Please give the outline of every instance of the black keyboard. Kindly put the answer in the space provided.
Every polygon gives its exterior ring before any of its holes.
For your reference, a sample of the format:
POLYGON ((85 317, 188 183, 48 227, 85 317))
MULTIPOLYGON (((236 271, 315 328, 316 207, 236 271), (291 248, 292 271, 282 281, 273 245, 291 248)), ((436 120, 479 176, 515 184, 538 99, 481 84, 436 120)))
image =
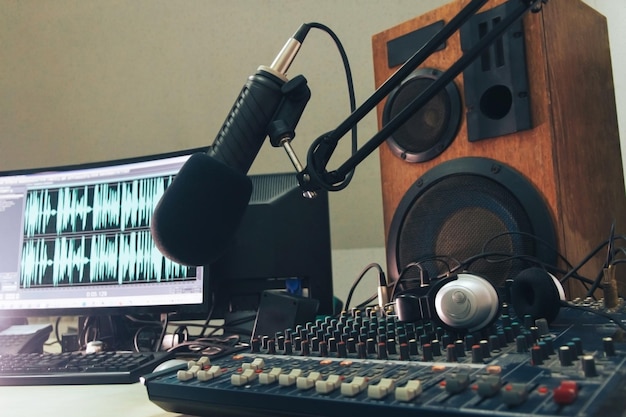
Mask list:
POLYGON ((141 376, 153 371, 156 366, 164 361, 173 357, 173 353, 161 352, 105 352, 93 353, 71 352, 72 353, 14 354, 0 354, 0 386, 15 385, 68 385, 91 384, 122 384, 139 382, 141 376))

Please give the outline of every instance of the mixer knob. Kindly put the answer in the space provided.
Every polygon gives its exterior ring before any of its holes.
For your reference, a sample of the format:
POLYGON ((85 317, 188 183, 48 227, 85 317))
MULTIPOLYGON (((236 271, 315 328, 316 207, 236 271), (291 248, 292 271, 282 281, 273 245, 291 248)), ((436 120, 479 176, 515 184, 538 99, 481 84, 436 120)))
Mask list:
POLYGON ((505 332, 502 330, 498 330, 496 333, 497 338, 498 340, 498 344, 500 348, 503 348, 507 346, 507 340, 505 332))
POLYGON ((342 342, 337 343, 337 357, 342 358, 347 358, 348 356, 347 347, 346 343, 342 342))
POLYGON ((489 358, 490 356, 490 348, 489 343, 487 340, 483 339, 478 343, 481 349, 482 354, 483 358, 489 358))
POLYGON ((336 353, 337 351, 337 342, 338 338, 332 337, 328 339, 328 351, 332 353, 336 353))
POLYGON ((254 353, 260 353, 261 343, 260 339, 256 338, 253 338, 251 342, 251 352, 254 353))
POLYGON ((540 338, 540 334, 539 330, 537 326, 531 326, 529 330, 530 336, 532 340, 531 339, 531 344, 532 344, 536 343, 539 339, 540 338))
POLYGON ((301 337, 298 336, 294 338, 294 344, 295 350, 300 351, 302 350, 302 341, 301 337))
POLYGON ((456 357, 459 358, 465 357, 465 345, 463 340, 457 340, 454 344, 455 349, 456 357))
POLYGON ((378 343, 378 347, 377 358, 380 359, 385 360, 388 358, 387 354, 386 343, 384 342, 380 342, 378 343))
POLYGON ((521 334, 521 326, 519 322, 515 321, 511 323, 511 328, 515 336, 521 334))
POLYGON ((319 352, 319 347, 320 339, 317 337, 312 337, 310 340, 310 347, 311 351, 315 352, 319 352))
POLYGON ((351 338, 348 339, 346 343, 347 347, 347 351, 350 353, 356 353, 356 339, 351 337, 351 338))
POLYGON ((500 348, 499 339, 497 335, 490 335, 489 338, 489 347, 490 351, 499 351, 500 348))
POLYGON ((441 344, 439 340, 435 339, 430 343, 432 350, 433 356, 440 356, 442 355, 441 350, 441 344))
POLYGON ((357 352, 358 358, 362 359, 366 359, 367 357, 367 353, 365 343, 361 342, 360 341, 357 345, 357 352))
POLYGON ((616 353, 615 350, 614 342, 612 337, 605 337, 601 340, 603 341, 604 354, 608 357, 615 356, 616 353))
POLYGON ((471 353, 472 363, 483 363, 484 359, 483 357, 483 353, 480 345, 474 345, 472 346, 471 353))
POLYGON ((585 354, 584 353, 582 341, 579 337, 575 337, 571 340, 572 342, 577 356, 581 356, 585 354))
POLYGON ((530 327, 534 326, 534 321, 533 317, 529 314, 525 314, 523 318, 523 322, 524 326, 526 329, 530 329, 530 327))
POLYGON ((598 375, 597 372, 595 364, 595 358, 591 355, 584 355, 582 358, 582 366, 585 377, 594 377, 598 375))
POLYGON ((510 343, 515 341, 515 337, 516 337, 511 327, 509 326, 505 327, 504 328, 504 332, 507 343, 510 343))
POLYGON ((267 341, 267 350, 268 354, 276 354, 276 344, 274 339, 271 339, 267 341))
POLYGON ((307 356, 310 355, 310 348, 309 341, 307 340, 303 340, 301 343, 301 353, 303 356, 307 356))
POLYGON ((570 349, 571 359, 574 360, 578 359, 578 354, 577 349, 574 342, 572 341, 566 344, 570 349))
POLYGON ((433 352, 432 345, 430 344, 426 344, 422 346, 423 357, 423 361, 424 361, 428 362, 433 361, 433 352))
POLYGON ((527 352, 528 348, 527 344, 527 340, 525 336, 524 335, 520 335, 516 337, 516 349, 517 353, 522 353, 527 352))
POLYGON ((537 366, 543 364, 543 353, 540 346, 536 345, 531 348, 531 365, 537 366))
POLYGON ((326 341, 323 340, 319 342, 319 348, 320 356, 325 357, 327 357, 329 352, 329 350, 328 345, 326 341))
POLYGON ((409 348, 407 343, 401 343, 399 346, 399 359, 402 361, 406 361, 410 360, 409 348))
POLYGON ((561 346, 559 349, 559 359, 561 366, 571 366, 572 364, 572 354, 571 350, 569 346, 561 346))
POLYGON ((545 351, 547 355, 547 357, 546 358, 553 354, 554 354, 554 342, 552 337, 548 336, 542 338, 542 340, 537 344, 541 345, 542 341, 545 346, 545 351))
POLYGON ((535 321, 535 325, 538 329, 539 333, 539 336, 542 337, 549 334, 549 327, 547 319, 543 318, 540 318, 535 321))
POLYGON ((276 340, 278 350, 284 350, 285 338, 285 337, 281 335, 282 336, 278 336, 276 340))
POLYGON ((455 345, 453 344, 448 344, 446 348, 446 358, 447 362, 457 362, 455 345))

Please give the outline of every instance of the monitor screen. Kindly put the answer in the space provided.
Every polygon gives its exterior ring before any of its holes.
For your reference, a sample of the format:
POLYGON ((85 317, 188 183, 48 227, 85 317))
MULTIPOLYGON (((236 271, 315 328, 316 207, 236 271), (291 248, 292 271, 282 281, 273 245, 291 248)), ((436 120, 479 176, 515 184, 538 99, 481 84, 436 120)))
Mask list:
POLYGON ((149 226, 152 213, 160 197, 190 154, 207 149, 193 149, 180 152, 98 163, 0 173, 0 316, 11 317, 178 312, 185 310, 199 312, 208 311, 208 302, 205 298, 205 268, 183 266, 166 259, 156 247, 151 236, 149 226))

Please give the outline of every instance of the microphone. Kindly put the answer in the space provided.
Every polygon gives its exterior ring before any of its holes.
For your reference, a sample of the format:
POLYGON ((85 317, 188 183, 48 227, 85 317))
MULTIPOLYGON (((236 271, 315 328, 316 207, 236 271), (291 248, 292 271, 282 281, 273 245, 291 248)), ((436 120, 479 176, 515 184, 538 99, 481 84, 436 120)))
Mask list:
POLYGON ((302 25, 283 47, 270 66, 260 66, 254 74, 248 78, 208 152, 193 154, 182 167, 157 204, 153 213, 150 227, 153 238, 159 251, 174 262, 190 266, 206 265, 215 261, 223 254, 238 228, 252 193, 252 184, 247 174, 267 135, 269 127, 280 107, 285 95, 283 87, 287 82, 286 73, 309 30, 309 25, 302 25))

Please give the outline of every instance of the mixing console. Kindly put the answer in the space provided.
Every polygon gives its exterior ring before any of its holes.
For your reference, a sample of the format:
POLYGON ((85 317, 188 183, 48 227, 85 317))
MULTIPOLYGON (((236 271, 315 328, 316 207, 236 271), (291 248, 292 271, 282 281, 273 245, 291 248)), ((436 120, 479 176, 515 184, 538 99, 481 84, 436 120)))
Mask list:
MULTIPOLYGON (((146 376, 145 382, 150 400, 167 410, 197 415, 335 416, 384 414, 396 417, 409 416, 478 416, 491 415, 514 416, 530 415, 553 416, 622 416, 626 407, 626 345, 623 331, 607 318, 574 308, 562 308, 556 321, 548 326, 547 321, 525 317, 518 320, 505 305, 497 323, 487 330, 477 334, 453 335, 430 323, 407 324, 398 322, 392 317, 379 316, 376 311, 351 312, 336 319, 326 319, 252 340, 247 352, 216 359, 201 358, 185 367, 146 376)), ((603 312, 601 304, 588 301, 578 303, 603 312)), ((626 320, 626 310, 622 307, 613 317, 626 320)))

